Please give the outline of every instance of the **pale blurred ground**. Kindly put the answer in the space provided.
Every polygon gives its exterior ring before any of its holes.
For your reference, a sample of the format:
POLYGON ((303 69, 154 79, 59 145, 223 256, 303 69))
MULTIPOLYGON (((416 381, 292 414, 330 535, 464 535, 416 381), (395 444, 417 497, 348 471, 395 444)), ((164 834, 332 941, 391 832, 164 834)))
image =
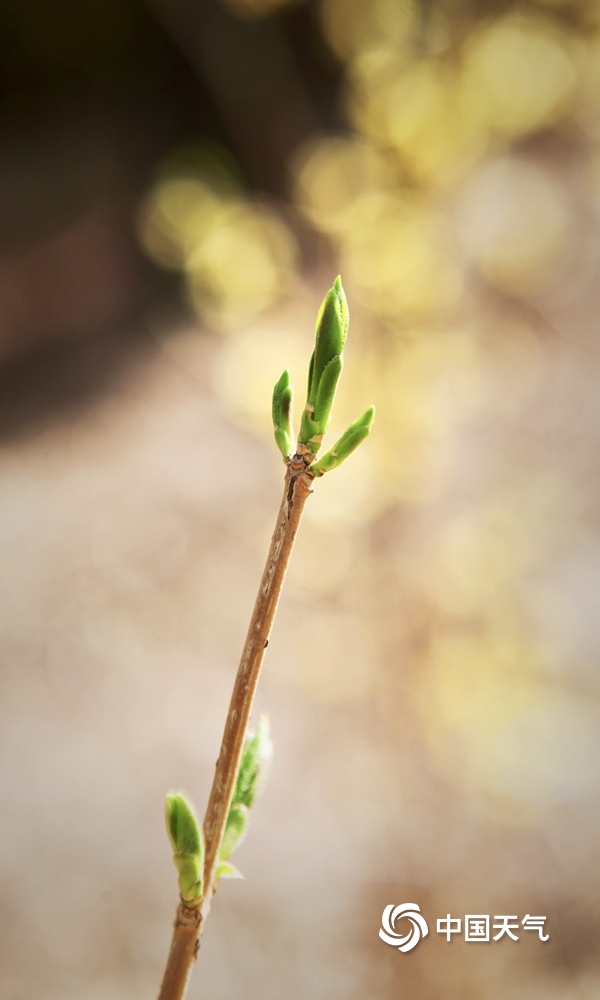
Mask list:
POLYGON ((200 136, 181 153, 165 123, 157 154, 137 103, 95 118, 79 110, 28 158, 0 134, 4 225, 0 261, 0 522, 3 671, 0 702, 0 995, 7 1000, 134 1000, 156 996, 168 948, 177 887, 162 816, 165 792, 182 787, 204 811, 228 700, 280 497, 283 468, 269 426, 270 392, 284 365, 290 368, 300 410, 319 299, 341 269, 350 303, 351 329, 332 437, 372 402, 378 409, 373 435, 344 467, 319 481, 306 509, 255 706, 270 715, 275 751, 266 787, 236 861, 247 880, 220 884, 188 996, 195 998, 494 1000, 593 1000, 600 995, 600 911, 599 490, 600 8, 595 4, 430 4, 432 22, 421 48, 414 45, 414 9, 388 0, 287 5, 273 0, 155 6, 157 21, 207 80, 230 144, 200 136), (448 913, 545 914, 548 943, 523 930, 519 943, 447 944, 434 927, 448 913), (377 939, 385 905, 416 902, 429 922, 430 937, 404 956, 377 939), (339 120, 317 100, 305 65, 337 55, 339 120), (320 45, 294 63, 292 27, 309 33, 307 10, 320 45), (172 271, 189 305, 186 316, 163 287, 159 266, 172 271), (253 129, 271 136, 268 166, 262 164, 253 129), (233 58, 247 37, 253 59, 233 58), (158 267, 150 273, 136 240, 158 267), (139 158, 147 174, 132 181, 139 158))

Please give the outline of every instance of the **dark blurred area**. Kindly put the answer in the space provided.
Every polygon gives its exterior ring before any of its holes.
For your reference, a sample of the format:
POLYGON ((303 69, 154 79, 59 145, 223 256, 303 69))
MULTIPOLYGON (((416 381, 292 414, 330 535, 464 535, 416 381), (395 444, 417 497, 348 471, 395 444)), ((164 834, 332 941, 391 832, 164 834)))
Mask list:
POLYGON ((189 996, 351 1000, 412 995, 420 1000, 594 1000, 600 994, 598 844, 600 820, 598 443, 600 219, 600 3, 587 0, 420 0, 106 0, 103 4, 5 0, 0 9, 0 500, 2 692, 0 707, 2 997, 8 1000, 129 1000, 157 994, 177 893, 161 811, 165 792, 181 785, 203 811, 234 674, 279 499, 280 473, 269 417, 271 388, 286 366, 301 396, 318 302, 341 270, 353 319, 332 438, 372 402, 378 407, 374 433, 346 466, 321 480, 307 508, 261 682, 257 707, 270 713, 275 749, 272 772, 238 862, 248 881, 219 886, 189 996), (473 913, 546 914, 547 943, 531 933, 485 945, 446 940, 435 932, 435 918, 473 913), (383 908, 411 900, 420 905, 431 935, 408 955, 377 938, 383 908))
POLYGON ((339 67, 320 37, 313 11, 303 4, 266 19, 242 19, 219 3, 152 3, 111 0, 101 5, 84 5, 66 0, 51 5, 41 2, 9 3, 0 9, 0 357, 2 386, 0 412, 4 430, 13 433, 36 416, 81 401, 107 380, 146 339, 140 330, 148 311, 165 304, 177 312, 185 309, 180 281, 154 267, 140 248, 135 225, 139 207, 163 159, 173 148, 204 144, 229 155, 243 188, 281 196, 289 187, 287 164, 291 151, 316 128, 335 123, 339 67))

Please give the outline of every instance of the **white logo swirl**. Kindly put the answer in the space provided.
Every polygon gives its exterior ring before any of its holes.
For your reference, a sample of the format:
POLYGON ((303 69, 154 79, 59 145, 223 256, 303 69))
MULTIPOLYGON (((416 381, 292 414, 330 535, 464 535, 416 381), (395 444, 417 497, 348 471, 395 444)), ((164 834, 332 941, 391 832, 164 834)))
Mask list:
POLYGON ((395 906, 391 904, 385 907, 382 916, 382 927, 379 931, 379 936, 385 943, 397 947, 402 952, 406 952, 412 949, 417 945, 421 938, 428 935, 428 926, 424 918, 421 914, 419 906, 411 903, 406 903, 395 906), (395 923, 399 916, 408 917, 412 925, 410 932, 403 937, 395 931, 395 923))

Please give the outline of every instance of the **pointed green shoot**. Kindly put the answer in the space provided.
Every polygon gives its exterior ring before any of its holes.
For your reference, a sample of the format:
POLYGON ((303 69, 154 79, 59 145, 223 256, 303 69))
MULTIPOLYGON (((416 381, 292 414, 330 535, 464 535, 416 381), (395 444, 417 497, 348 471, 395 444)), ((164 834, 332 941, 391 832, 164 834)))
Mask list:
POLYGON ((204 848, 202 831, 190 805, 182 794, 175 793, 166 796, 165 810, 167 830, 174 853, 173 860, 178 873, 179 890, 182 901, 191 908, 199 903, 201 897, 204 848))
POLYGON ((286 369, 274 387, 273 396, 272 411, 275 439, 278 447, 285 459, 295 451, 295 444, 291 421, 292 402, 293 396, 289 373, 286 369))
MULTIPOLYGON (((337 386, 343 367, 342 353, 346 342, 349 320, 348 305, 339 275, 322 302, 317 318, 315 347, 309 365, 307 400, 302 416, 298 443, 295 445, 291 422, 292 391, 288 372, 284 371, 274 390, 273 399, 273 419, 276 442, 286 461, 297 449, 308 463, 316 457, 328 427, 337 386)), ((309 466, 311 472, 318 477, 340 465, 368 434, 374 417, 374 410, 372 407, 351 425, 337 443, 318 461, 309 466)))
POLYGON ((309 447, 313 454, 317 453, 321 445, 323 436, 327 429, 336 389, 342 367, 342 354, 347 335, 349 319, 348 307, 340 276, 338 276, 322 303, 317 317, 315 349, 310 363, 306 406, 303 412, 299 437, 299 443, 309 447))
POLYGON ((256 731, 248 736, 246 740, 237 777, 232 803, 244 806, 248 809, 252 808, 260 786, 260 780, 266 765, 271 756, 273 747, 270 739, 268 715, 263 714, 260 718, 256 731))
POLYGON ((348 305, 339 274, 332 287, 325 296, 318 313, 315 332, 316 338, 313 363, 308 391, 308 402, 315 404, 318 388, 318 383, 325 368, 333 358, 342 355, 347 336, 349 320, 348 305))
POLYGON ((351 424, 332 448, 322 456, 320 460, 309 467, 315 477, 320 477, 326 472, 331 471, 339 466, 360 444, 369 434, 375 416, 375 408, 371 406, 355 421, 351 424))
POLYGON ((236 783, 227 819, 225 831, 219 853, 219 863, 215 878, 240 878, 244 877, 229 862, 229 858, 243 840, 246 834, 250 810, 256 799, 264 773, 265 766, 272 753, 272 745, 269 735, 268 717, 262 714, 255 733, 247 736, 237 776, 236 783))

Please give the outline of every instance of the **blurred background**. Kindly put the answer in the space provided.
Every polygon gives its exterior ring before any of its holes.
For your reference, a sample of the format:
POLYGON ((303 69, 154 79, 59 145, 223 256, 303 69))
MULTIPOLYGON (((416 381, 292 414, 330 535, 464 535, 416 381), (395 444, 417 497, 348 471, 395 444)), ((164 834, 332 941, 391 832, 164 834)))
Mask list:
POLYGON ((0 979, 5 1000, 138 1000, 156 996, 169 944, 177 887, 161 811, 167 790, 184 787, 203 813, 234 676, 279 501, 283 470, 268 418, 272 385, 287 366, 302 397, 318 304, 340 271, 352 311, 350 338, 331 439, 372 402, 378 407, 374 434, 343 468, 320 481, 307 507, 260 685, 257 708, 270 714, 275 751, 268 783, 236 861, 247 880, 219 886, 189 997, 346 1000, 410 996, 423 1000, 590 1000, 600 995, 598 941, 600 740, 598 670, 600 359, 596 318, 600 300, 600 3, 590 0, 369 0, 106 0, 101 4, 4 0, 0 12, 0 522, 2 614, 0 979), (435 934, 435 920, 448 914, 545 914, 548 943, 523 930, 520 940, 474 945, 435 934), (383 907, 409 901, 419 905, 431 928, 428 939, 406 956, 377 939, 383 907))

